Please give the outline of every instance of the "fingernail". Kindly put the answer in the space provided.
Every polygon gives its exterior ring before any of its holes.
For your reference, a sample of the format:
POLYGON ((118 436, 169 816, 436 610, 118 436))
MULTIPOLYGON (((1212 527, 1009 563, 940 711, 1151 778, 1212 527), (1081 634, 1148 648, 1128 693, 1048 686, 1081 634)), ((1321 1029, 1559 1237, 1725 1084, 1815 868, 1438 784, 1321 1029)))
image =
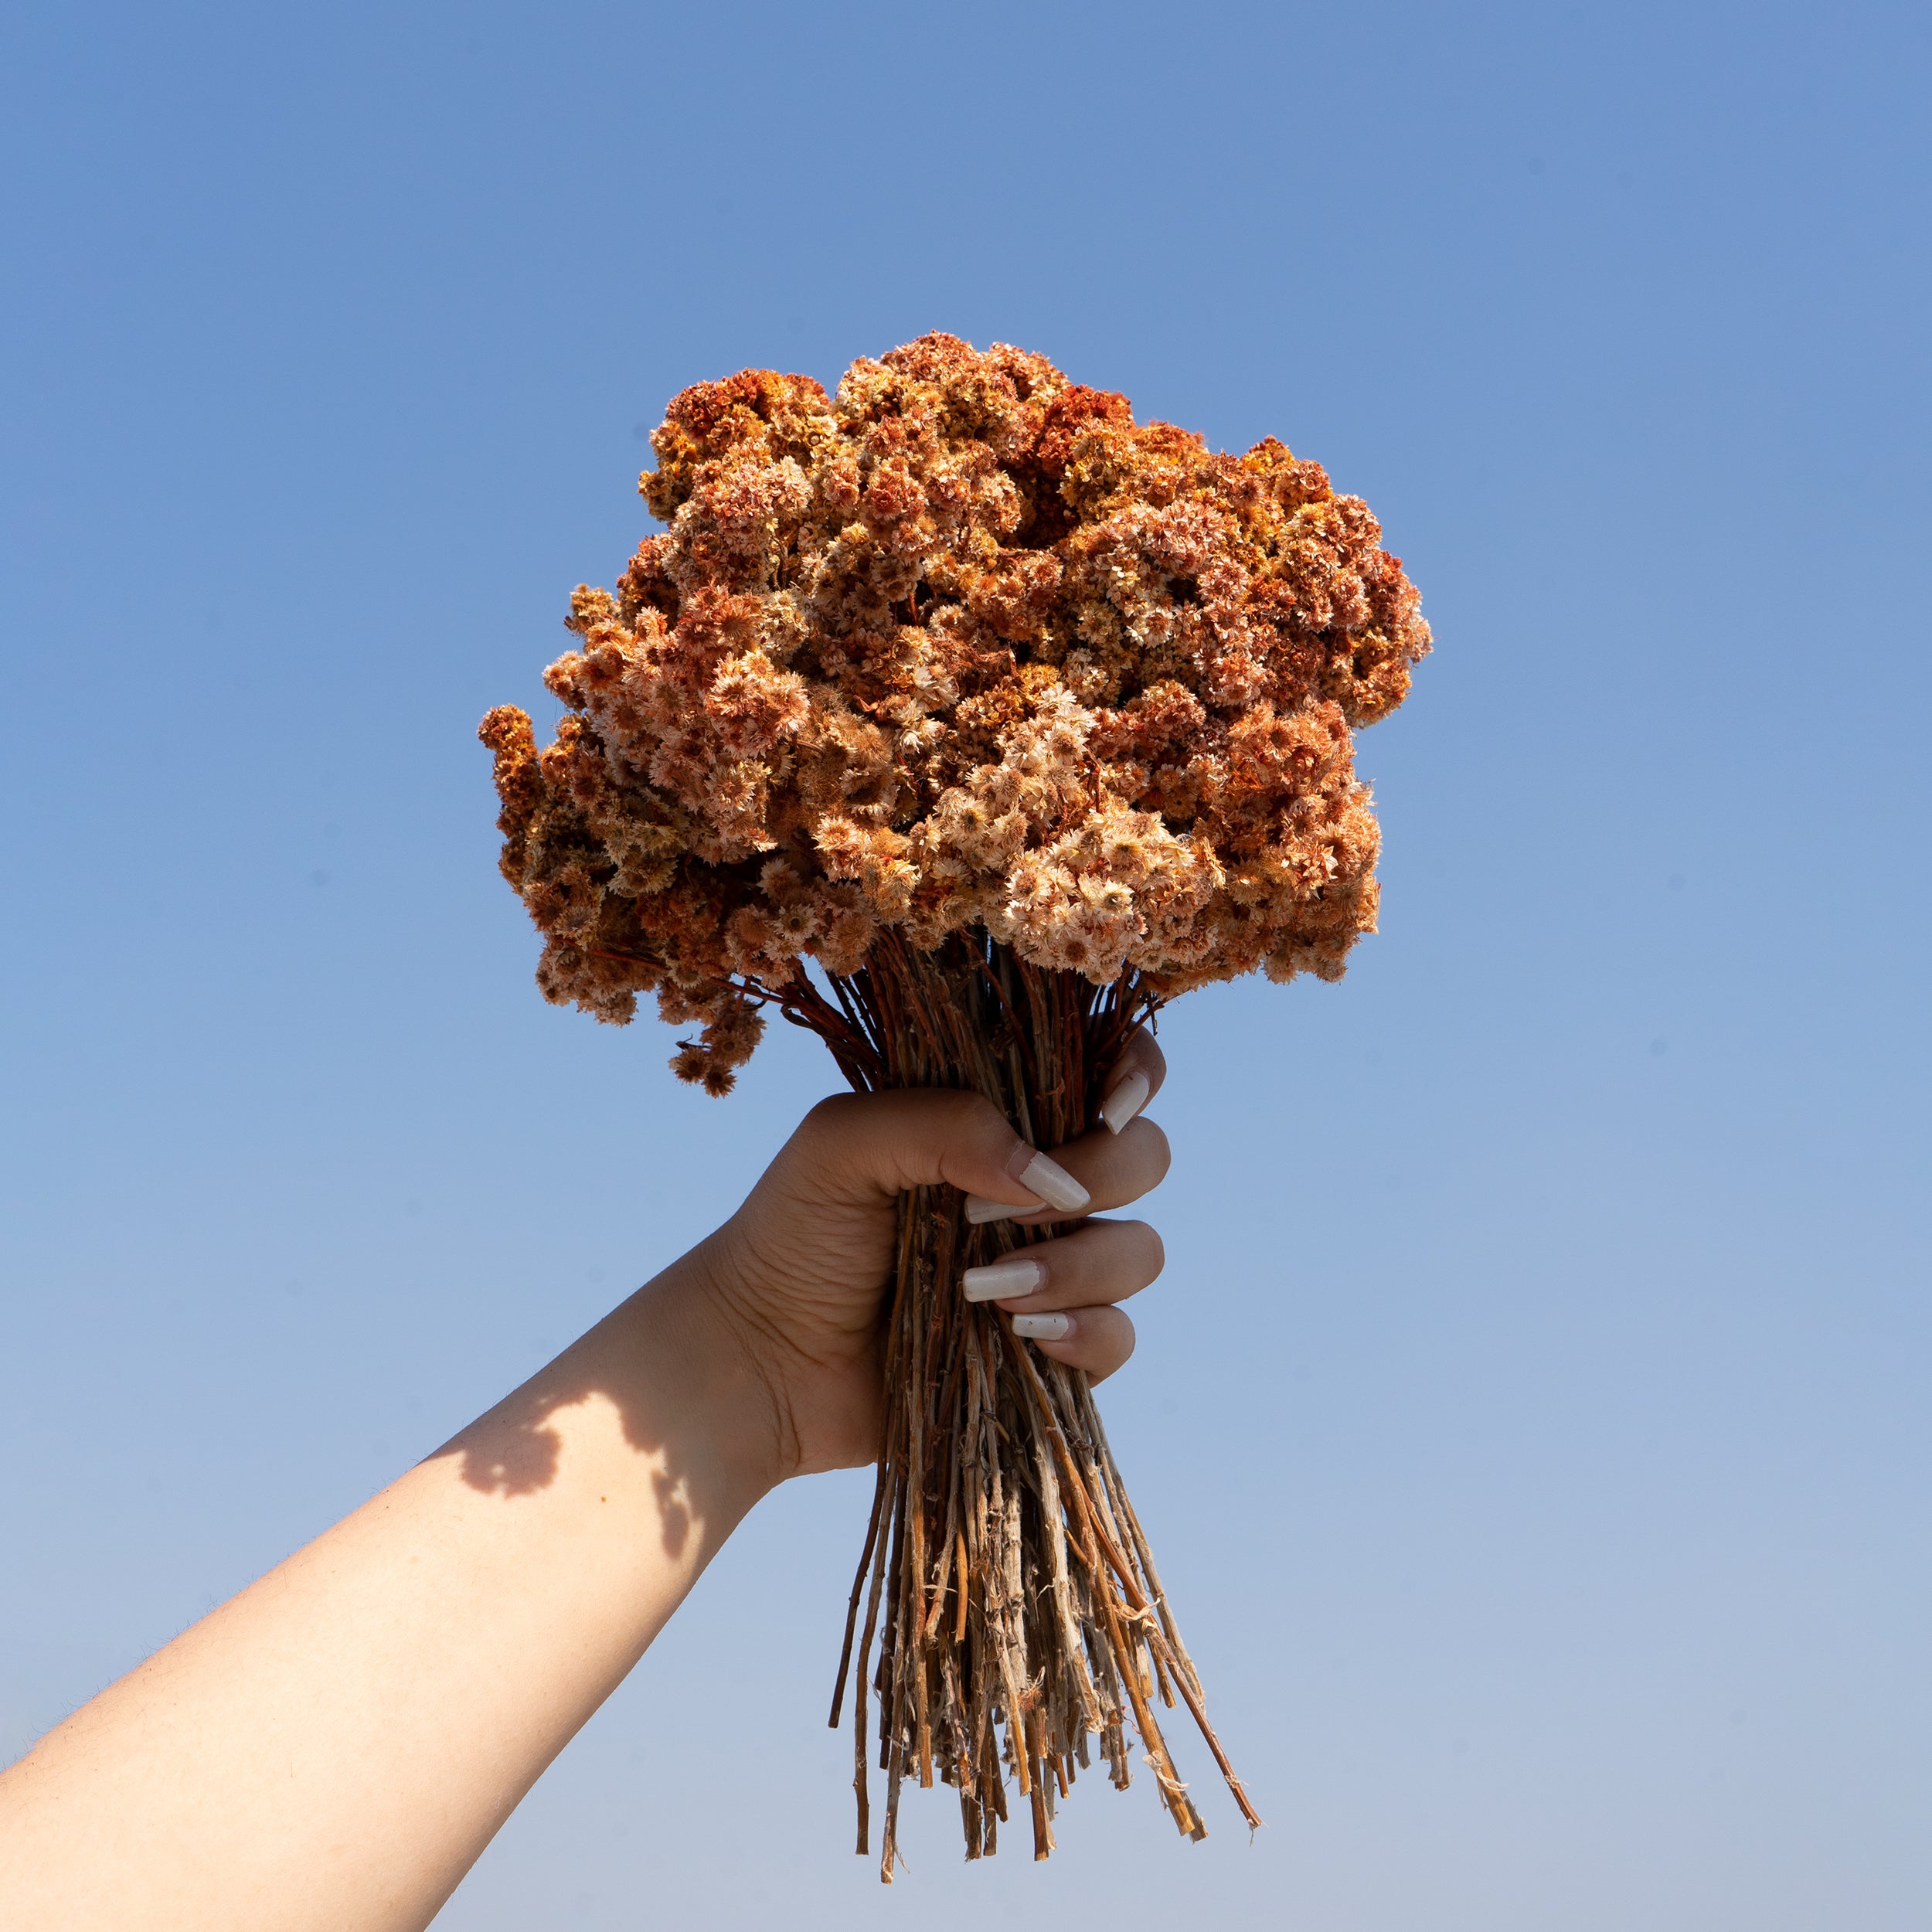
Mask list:
POLYGON ((1013 1205, 997 1202, 981 1196, 968 1194, 964 1203, 965 1217, 969 1223, 982 1224, 1036 1211, 1038 1204, 1013 1205))
POLYGON ((1151 1083, 1146 1073, 1135 1069, 1117 1084, 1101 1104, 1100 1114, 1111 1131, 1117 1135, 1145 1105, 1151 1093, 1151 1083))
POLYGON ((972 1302, 1016 1298, 1032 1293, 1045 1284, 1046 1268, 1036 1260, 1012 1257, 995 1264, 968 1269, 963 1274, 961 1285, 964 1298, 972 1302))
POLYGON ((1037 1341, 1057 1341, 1065 1339, 1073 1328, 1072 1318, 1065 1313, 1019 1315, 1012 1318, 1012 1328, 1015 1335, 1037 1341))
POLYGON ((1089 1192, 1067 1172, 1043 1154, 1035 1151, 1022 1145, 1008 1162, 1009 1172, 1020 1185, 1029 1189, 1046 1204, 1066 1212, 1076 1212, 1085 1207, 1091 1199, 1089 1192))

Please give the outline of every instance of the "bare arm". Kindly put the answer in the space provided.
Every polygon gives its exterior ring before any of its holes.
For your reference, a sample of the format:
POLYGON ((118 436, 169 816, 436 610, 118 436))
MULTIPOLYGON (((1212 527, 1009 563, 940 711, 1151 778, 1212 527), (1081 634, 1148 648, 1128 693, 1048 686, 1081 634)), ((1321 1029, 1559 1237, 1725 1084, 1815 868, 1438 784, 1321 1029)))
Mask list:
POLYGON ((51 1927, 400 1927, 425 1925, 545 1766, 631 1668, 759 1492, 756 1478, 717 1427, 734 1407, 726 1386, 706 1417, 665 1368, 694 1358, 685 1272, 679 1267, 624 1304, 528 1386, 84 1707, 0 1782, 0 1890, 30 1923, 51 1927))
MULTIPOLYGON (((636 1662, 726 1537, 760 1495, 787 1475, 871 1460, 878 1437, 879 1322, 897 1190, 942 1179, 1023 1209, 1036 1197, 1012 1177, 1019 1141, 992 1108, 961 1095, 905 1094, 828 1103, 809 1117, 733 1219, 438 1452, 85 1706, 0 1780, 0 1919, 63 1932, 396 1932, 426 1925, 542 1770, 636 1662)), ((1070 1311, 1068 1333, 1042 1346, 1098 1374, 1125 1360, 1132 1328, 1114 1302, 1158 1271, 1159 1243, 1141 1223, 1094 1222, 1042 1248, 1049 1279, 1013 1309, 1070 1311)), ((1167 1159, 1158 1130, 1140 1121, 1117 1138, 1103 1131, 1056 1153, 1103 1208, 1132 1199, 1159 1179, 1167 1159)), ((1158 1081, 1158 1053, 1142 1042, 1133 1063, 1158 1081)))

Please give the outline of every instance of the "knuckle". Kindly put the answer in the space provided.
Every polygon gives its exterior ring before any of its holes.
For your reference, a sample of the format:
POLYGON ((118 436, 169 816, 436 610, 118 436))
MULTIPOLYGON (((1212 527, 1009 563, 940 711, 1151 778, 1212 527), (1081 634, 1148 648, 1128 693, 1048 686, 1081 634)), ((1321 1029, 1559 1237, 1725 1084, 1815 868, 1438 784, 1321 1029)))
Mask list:
POLYGON ((822 1097, 809 1109, 801 1122, 801 1128, 818 1132, 835 1130, 842 1127, 850 1116, 855 1103, 859 1101, 862 1097, 849 1094, 835 1094, 822 1097))
POLYGON ((819 1100, 806 1112, 791 1138, 791 1145, 799 1155, 813 1161, 840 1160, 849 1149, 853 1135, 863 1130, 867 1097, 851 1094, 832 1094, 819 1100))

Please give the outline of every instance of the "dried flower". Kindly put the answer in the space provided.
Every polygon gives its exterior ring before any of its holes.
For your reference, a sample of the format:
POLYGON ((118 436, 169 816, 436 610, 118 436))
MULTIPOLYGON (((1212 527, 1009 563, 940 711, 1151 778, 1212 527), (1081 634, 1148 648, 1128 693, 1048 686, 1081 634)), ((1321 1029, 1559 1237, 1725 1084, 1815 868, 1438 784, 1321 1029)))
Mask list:
POLYGON ((673 1064, 718 1092, 757 1043, 750 1005, 801 981, 801 958, 848 974, 879 929, 896 927, 921 948, 980 926, 1034 964, 1106 981, 1131 971, 1158 995, 1257 970, 1334 978, 1375 914, 1376 824, 1352 764, 1352 730, 1393 709, 1430 641, 1417 596, 1368 509, 1271 437, 1237 457, 1166 423, 1137 424, 1126 398, 1073 384, 1042 357, 937 334, 850 369, 834 398, 810 379, 753 370, 683 391, 652 438, 659 464, 640 488, 667 532, 645 539, 613 592, 579 587, 567 622, 580 641, 545 676, 567 711, 556 743, 539 755, 525 715, 503 706, 485 720, 502 802, 503 868, 546 939, 538 979, 546 996, 621 1023, 654 990, 665 1018, 704 1028, 673 1064))

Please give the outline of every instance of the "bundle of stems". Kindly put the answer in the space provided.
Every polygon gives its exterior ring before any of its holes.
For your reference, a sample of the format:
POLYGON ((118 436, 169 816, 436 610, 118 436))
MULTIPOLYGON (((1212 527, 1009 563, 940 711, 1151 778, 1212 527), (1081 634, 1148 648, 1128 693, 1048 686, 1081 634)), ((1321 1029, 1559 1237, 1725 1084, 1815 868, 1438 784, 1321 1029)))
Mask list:
MULTIPOLYGON (((882 1447, 871 1516, 849 1611, 830 1722, 837 1728, 851 1683, 859 1854, 869 1843, 868 1666, 877 1639, 876 1752, 886 1783, 880 1876, 892 1882, 902 1784, 946 1782, 959 1794, 968 1859, 993 1853, 1009 1811, 1009 1778, 1029 1808, 1036 1859, 1053 1850, 1055 1806, 1097 1751, 1117 1788, 1130 1783, 1128 1728, 1137 1732, 1168 1813, 1183 1835, 1198 1840, 1206 1828, 1169 1751, 1155 1706, 1185 1704, 1250 1827, 1260 1823, 1207 1719, 1203 1693, 1094 1406, 1087 1376, 1042 1355, 995 1307, 963 1300, 959 1276, 1039 1236, 1009 1223, 968 1224, 957 1189, 921 1187, 901 1197, 882 1447)), ((954 934, 937 950, 920 951, 889 930, 879 934, 857 973, 828 978, 830 999, 801 975, 775 998, 788 1017, 824 1036, 850 1082, 862 1091, 920 1086, 975 1089, 995 1102, 1030 1145, 1048 1148, 1073 1138, 1097 1117, 1097 1083, 1134 1028, 1160 1003, 1133 972, 1102 988, 1078 974, 1033 966, 981 932, 954 934)))

